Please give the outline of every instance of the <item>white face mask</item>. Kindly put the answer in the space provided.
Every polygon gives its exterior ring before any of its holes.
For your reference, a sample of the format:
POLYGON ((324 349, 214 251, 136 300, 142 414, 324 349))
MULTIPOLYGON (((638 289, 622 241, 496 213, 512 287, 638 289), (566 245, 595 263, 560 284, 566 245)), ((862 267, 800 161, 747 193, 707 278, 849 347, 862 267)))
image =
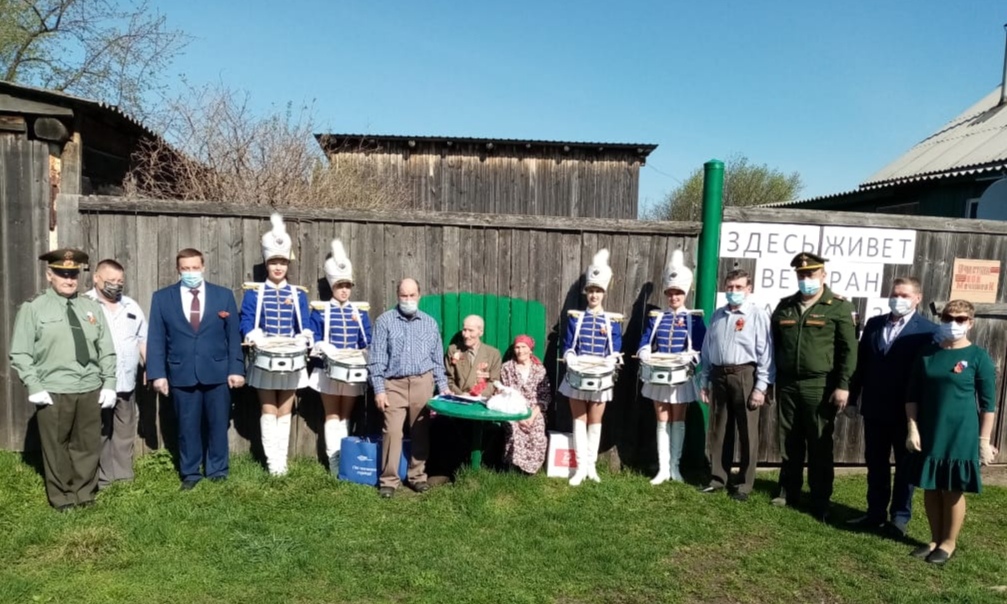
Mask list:
POLYGON ((912 310, 912 303, 910 299, 898 297, 891 297, 888 302, 892 313, 898 316, 904 316, 912 310))
POLYGON ((815 278, 807 278, 798 280, 798 288, 801 293, 808 296, 815 295, 821 287, 821 283, 819 279, 815 278))
POLYGON ((961 324, 954 322, 943 323, 939 326, 938 335, 939 342, 942 342, 950 340, 954 341, 963 338, 967 333, 970 327, 966 324, 961 324))
POLYGON ((401 312, 409 317, 417 313, 418 307, 418 301, 412 300, 406 301, 400 300, 398 305, 401 312))

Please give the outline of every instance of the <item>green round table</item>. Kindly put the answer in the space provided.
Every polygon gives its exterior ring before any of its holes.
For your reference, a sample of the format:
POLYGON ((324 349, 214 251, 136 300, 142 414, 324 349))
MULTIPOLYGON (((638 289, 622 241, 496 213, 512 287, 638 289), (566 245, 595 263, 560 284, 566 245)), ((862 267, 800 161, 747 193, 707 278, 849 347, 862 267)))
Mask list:
POLYGON ((470 460, 472 468, 478 469, 481 465, 482 455, 483 422, 494 421, 519 421, 531 417, 532 413, 530 409, 520 414, 506 414, 488 409, 483 402, 469 402, 449 396, 440 396, 429 399, 427 406, 436 413, 451 417, 473 421, 473 431, 472 450, 470 460))

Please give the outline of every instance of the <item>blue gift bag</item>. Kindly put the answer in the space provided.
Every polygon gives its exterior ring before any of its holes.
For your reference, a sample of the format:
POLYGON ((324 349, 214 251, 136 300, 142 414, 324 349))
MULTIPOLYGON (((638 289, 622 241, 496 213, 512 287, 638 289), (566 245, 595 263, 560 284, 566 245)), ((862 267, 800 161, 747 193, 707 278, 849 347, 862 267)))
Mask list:
MULTIPOLYGON (((350 436, 342 439, 338 475, 338 479, 366 485, 373 486, 378 485, 380 475, 381 437, 367 437, 363 438, 350 436)), ((398 473, 401 480, 405 480, 408 465, 409 445, 409 440, 404 438, 398 473)))

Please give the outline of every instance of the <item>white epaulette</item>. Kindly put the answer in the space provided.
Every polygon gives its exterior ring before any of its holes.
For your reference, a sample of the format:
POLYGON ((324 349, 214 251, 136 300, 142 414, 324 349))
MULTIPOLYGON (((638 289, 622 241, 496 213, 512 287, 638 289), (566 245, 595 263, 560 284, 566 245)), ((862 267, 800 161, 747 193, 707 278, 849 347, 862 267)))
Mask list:
POLYGON ((584 314, 584 311, 576 310, 569 310, 568 312, 568 316, 576 318, 578 318, 584 314))
POLYGON ((655 317, 659 316, 663 314, 663 312, 659 310, 653 310, 648 313, 648 317, 655 317))
MULTIPOLYGON (((316 300, 309 303, 310 307, 313 309, 322 311, 330 302, 316 300)), ((362 311, 370 311, 370 306, 368 302, 358 302, 350 301, 354 308, 354 309, 362 311)))
MULTIPOLYGON (((620 313, 609 312, 605 311, 604 314, 607 318, 613 321, 618 321, 620 322, 625 320, 625 316, 620 313)), ((577 310, 569 310, 568 313, 569 317, 578 318, 584 315, 585 311, 577 310)))
MULTIPOLYGON (((265 283, 261 282, 244 282, 242 286, 243 290, 256 290, 260 288, 265 283)), ((293 287, 307 294, 309 291, 306 287, 302 286, 294 285, 293 287)))
POLYGON ((690 311, 690 314, 701 317, 705 316, 705 311, 702 309, 694 309, 690 311))

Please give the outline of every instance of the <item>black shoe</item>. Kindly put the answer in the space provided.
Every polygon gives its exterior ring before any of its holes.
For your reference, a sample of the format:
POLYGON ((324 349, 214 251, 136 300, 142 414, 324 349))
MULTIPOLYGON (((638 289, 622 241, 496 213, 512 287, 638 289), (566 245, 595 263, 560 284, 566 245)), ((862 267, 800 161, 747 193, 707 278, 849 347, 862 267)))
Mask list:
POLYGON ((817 507, 812 509, 811 513, 812 517, 819 521, 823 523, 827 523, 829 519, 829 510, 827 506, 825 507, 817 507))
POLYGON ((379 487, 379 496, 384 499, 389 499, 393 497, 395 489, 391 487, 379 487))
POLYGON ((879 520, 868 515, 863 515, 846 521, 846 524, 852 528, 863 530, 877 530, 883 528, 886 524, 884 520, 879 520))
POLYGON ((953 556, 954 552, 949 553, 946 551, 938 547, 925 558, 926 562, 937 565, 943 565, 953 556))
POLYGON ((885 524, 884 531, 889 537, 896 539, 903 539, 907 536, 908 530, 906 525, 904 524, 893 522, 889 522, 885 524))
POLYGON ((730 498, 736 501, 740 502, 744 502, 748 501, 749 497, 748 493, 740 492, 741 491, 736 491, 730 494, 730 498))
POLYGON ((410 483, 410 488, 417 493, 424 493, 430 490, 430 485, 425 481, 421 481, 423 482, 410 483))
POLYGON ((930 546, 927 544, 916 548, 910 552, 910 556, 923 560, 927 559, 934 550, 931 550, 930 546))
POLYGON ((195 487, 198 482, 197 480, 185 480, 181 482, 180 491, 190 491, 195 487))

